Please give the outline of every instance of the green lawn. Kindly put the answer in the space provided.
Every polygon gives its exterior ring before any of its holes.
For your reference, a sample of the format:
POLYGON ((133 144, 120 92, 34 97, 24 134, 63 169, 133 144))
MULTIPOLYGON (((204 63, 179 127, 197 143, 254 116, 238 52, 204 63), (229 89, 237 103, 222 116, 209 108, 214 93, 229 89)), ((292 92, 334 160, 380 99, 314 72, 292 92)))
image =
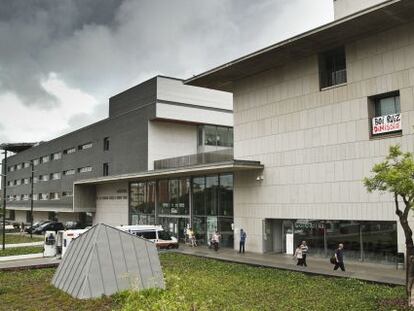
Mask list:
MULTIPOLYGON (((26 243, 43 241, 43 236, 35 235, 33 235, 33 238, 30 238, 30 235, 10 234, 6 234, 6 244, 13 244, 26 243)), ((0 235, 0 244, 2 243, 3 239, 3 235, 0 235)))
POLYGON ((390 310, 407 310, 397 305, 404 303, 404 288, 370 284, 356 280, 310 276, 300 273, 283 271, 274 269, 251 267, 246 265, 234 264, 171 253, 160 255, 166 280, 167 290, 148 290, 140 292, 124 292, 111 298, 83 301, 76 300, 49 285, 54 269, 13 272, 0 272, 0 310, 43 310, 47 305, 47 310, 114 310, 133 311, 161 310, 165 311, 206 310, 284 310, 288 311, 333 310, 381 311, 390 310))
POLYGON ((11 256, 27 254, 42 253, 43 251, 43 247, 41 246, 28 246, 28 247, 8 248, 7 248, 3 251, 0 247, 0 257, 3 256, 11 256))

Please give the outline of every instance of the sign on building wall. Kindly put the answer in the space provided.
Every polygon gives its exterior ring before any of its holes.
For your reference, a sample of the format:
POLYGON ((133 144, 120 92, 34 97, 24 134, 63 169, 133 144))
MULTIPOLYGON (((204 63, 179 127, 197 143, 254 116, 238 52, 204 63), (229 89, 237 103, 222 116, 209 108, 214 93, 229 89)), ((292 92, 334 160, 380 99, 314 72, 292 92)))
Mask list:
POLYGON ((399 131, 403 130, 402 129, 401 118, 401 114, 390 114, 392 115, 388 115, 376 117, 372 119, 372 134, 374 135, 392 132, 399 131))

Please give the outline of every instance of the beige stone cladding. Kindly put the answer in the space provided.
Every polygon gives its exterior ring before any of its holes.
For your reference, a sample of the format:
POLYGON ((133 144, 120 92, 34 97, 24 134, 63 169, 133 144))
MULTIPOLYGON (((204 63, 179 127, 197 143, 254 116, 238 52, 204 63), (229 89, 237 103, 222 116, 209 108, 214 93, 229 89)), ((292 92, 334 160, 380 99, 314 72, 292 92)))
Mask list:
MULTIPOLYGON (((236 228, 243 228, 249 233, 248 250, 259 252, 263 251, 262 220, 266 218, 289 219, 385 220, 396 220, 392 198, 388 195, 368 194, 362 184, 363 177, 369 175, 373 164, 383 160, 391 144, 400 144, 405 151, 414 151, 413 127, 414 123, 414 23, 360 39, 345 46, 348 78, 346 84, 321 91, 319 87, 318 55, 298 59, 293 63, 238 81, 234 89, 234 154, 236 159, 259 160, 265 165, 262 182, 254 174, 236 173, 235 178, 234 207, 236 228), (403 136, 380 139, 369 139, 368 96, 400 90, 403 136)), ((400 227, 398 233, 399 250, 405 249, 400 227)))
POLYGON ((128 223, 128 182, 122 182, 120 183, 111 183, 99 185, 96 186, 96 212, 93 218, 93 224, 102 223, 114 226, 127 225, 128 223))

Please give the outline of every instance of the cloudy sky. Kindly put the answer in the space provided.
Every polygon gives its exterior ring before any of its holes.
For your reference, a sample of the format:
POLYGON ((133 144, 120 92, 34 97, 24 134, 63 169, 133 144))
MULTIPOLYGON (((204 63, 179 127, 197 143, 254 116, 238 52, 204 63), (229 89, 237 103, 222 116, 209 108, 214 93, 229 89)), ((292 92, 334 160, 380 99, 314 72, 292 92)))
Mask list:
POLYGON ((333 17, 332 0, 117 0, 0 0, 0 142, 14 142, 47 140, 106 117, 109 97, 157 74, 186 78, 202 72, 246 54, 331 21, 333 17))

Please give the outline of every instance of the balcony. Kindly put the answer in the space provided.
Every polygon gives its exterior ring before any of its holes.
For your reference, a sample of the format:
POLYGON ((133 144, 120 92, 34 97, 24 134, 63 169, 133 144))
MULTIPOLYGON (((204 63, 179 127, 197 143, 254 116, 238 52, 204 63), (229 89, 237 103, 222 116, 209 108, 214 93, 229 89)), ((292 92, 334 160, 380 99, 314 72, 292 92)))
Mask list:
POLYGON ((231 161, 233 160, 233 148, 227 149, 218 151, 194 154, 172 158, 165 159, 159 160, 154 161, 154 170, 170 169, 186 167, 191 166, 202 165, 216 163, 231 161))

